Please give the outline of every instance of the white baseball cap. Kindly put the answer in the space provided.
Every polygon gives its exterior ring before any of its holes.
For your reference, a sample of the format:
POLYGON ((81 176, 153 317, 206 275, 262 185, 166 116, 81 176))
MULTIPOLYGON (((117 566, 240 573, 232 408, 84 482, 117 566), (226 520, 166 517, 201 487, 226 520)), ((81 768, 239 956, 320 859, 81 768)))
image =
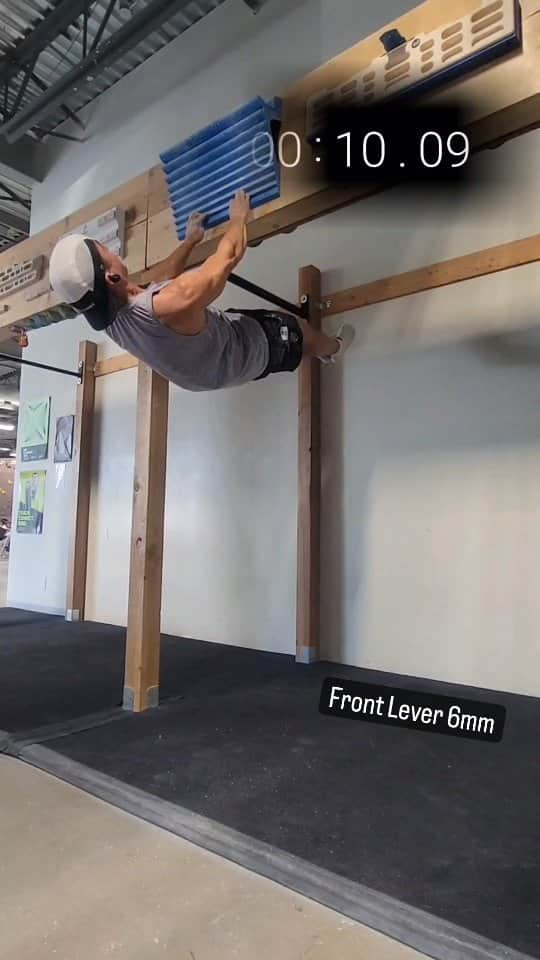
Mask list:
POLYGON ((111 322, 108 293, 105 281, 105 269, 94 240, 80 234, 73 234, 59 239, 52 252, 49 261, 49 278, 52 289, 64 302, 72 305, 82 313, 93 328, 97 330, 105 329, 111 322))

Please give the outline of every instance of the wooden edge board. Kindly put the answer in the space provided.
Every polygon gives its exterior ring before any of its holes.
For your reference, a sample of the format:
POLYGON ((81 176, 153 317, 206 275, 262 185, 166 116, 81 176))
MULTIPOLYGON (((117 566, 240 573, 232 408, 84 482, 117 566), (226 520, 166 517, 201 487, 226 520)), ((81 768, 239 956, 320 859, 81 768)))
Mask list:
POLYGON ((99 377, 125 370, 138 366, 139 360, 126 352, 118 355, 97 361, 95 365, 95 377, 99 377))
MULTIPOLYGON (((375 189, 363 186, 353 190, 335 189, 328 189, 314 193, 279 209, 272 209, 264 214, 254 218, 248 225, 248 246, 256 246, 263 241, 282 233, 293 232, 297 227, 343 208, 375 192, 380 192, 382 188, 375 189)), ((197 267, 215 252, 217 245, 227 226, 220 230, 219 236, 213 236, 196 247, 188 263, 188 268, 197 267)), ((133 275, 134 282, 142 284, 152 282, 159 272, 163 261, 161 260, 148 268, 133 275)))
POLYGON ((354 287, 323 296, 323 311, 325 316, 334 315, 469 280, 540 261, 540 233, 529 237, 503 244, 399 274, 383 278, 354 287))

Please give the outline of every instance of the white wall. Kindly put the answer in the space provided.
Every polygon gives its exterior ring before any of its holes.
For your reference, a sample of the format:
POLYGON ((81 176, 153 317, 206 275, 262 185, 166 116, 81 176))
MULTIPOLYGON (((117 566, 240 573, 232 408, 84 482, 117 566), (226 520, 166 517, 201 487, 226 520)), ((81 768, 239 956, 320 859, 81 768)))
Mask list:
POLYGON ((130 514, 133 491, 133 479, 135 444, 136 371, 132 369, 96 380, 95 416, 93 442, 93 458, 95 466, 95 475, 91 490, 86 602, 86 615, 88 619, 122 625, 126 623, 128 600, 129 541, 131 522, 130 514))
MULTIPOLYGON (((538 494, 540 486, 540 337, 525 328, 537 322, 540 276, 534 265, 350 314, 359 336, 345 364, 323 372, 323 581, 321 598, 324 654, 340 661, 409 674, 540 695, 539 588, 536 558, 540 545, 538 494)), ((294 651, 296 504, 296 378, 284 375, 219 394, 193 395, 171 388, 163 622, 166 632, 286 652, 294 651)), ((119 85, 91 109, 91 138, 84 147, 63 147, 49 176, 36 192, 32 223, 37 230, 156 162, 157 152, 257 93, 268 94, 403 11, 410 3, 383 2, 367 10, 351 0, 316 0, 294 7, 271 0, 258 19, 251 20, 241 2, 229 4, 119 85), (216 35, 231 42, 226 55, 216 53, 216 35), (199 72, 186 75, 195 56, 199 72)), ((312 261, 322 269, 327 292, 540 231, 538 205, 540 138, 535 132, 492 153, 506 179, 486 196, 456 200, 444 209, 430 203, 399 205, 375 198, 268 242, 248 254, 243 274, 293 299, 297 292, 297 268, 312 261)), ((99 384, 87 602, 90 616, 117 624, 125 621, 133 451, 135 375, 128 371, 99 384)), ((63 608, 69 476, 58 490, 50 479, 43 538, 14 537, 8 600, 23 606, 63 608)), ((76 320, 32 334, 28 355, 75 364, 78 339, 90 333, 76 320)), ((55 409, 74 406, 72 383, 24 370, 22 398, 51 393, 55 409)), ((228 290, 223 306, 255 304, 249 296, 228 290)))
MULTIPOLYGON (((51 397, 49 452, 48 460, 25 464, 20 463, 20 430, 13 509, 8 586, 8 603, 13 606, 59 613, 65 612, 67 553, 73 492, 71 464, 55 465, 53 461, 56 418, 75 413, 76 380, 25 366, 21 373, 20 403, 51 397), (20 470, 46 469, 46 500, 42 535, 16 534, 16 528, 20 470)), ((53 330, 46 328, 31 333, 30 346, 24 351, 24 358, 76 371, 78 362, 78 340, 88 338, 87 326, 81 319, 70 321, 69 335, 64 337, 62 329, 53 330)))

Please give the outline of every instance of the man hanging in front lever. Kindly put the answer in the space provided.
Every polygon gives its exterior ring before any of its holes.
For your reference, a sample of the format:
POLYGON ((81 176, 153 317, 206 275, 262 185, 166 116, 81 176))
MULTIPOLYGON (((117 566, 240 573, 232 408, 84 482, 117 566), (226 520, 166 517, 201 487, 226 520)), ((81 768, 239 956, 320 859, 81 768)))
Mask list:
POLYGON ((334 337, 315 330, 308 323, 285 312, 268 309, 250 310, 221 310, 212 304, 223 292, 229 276, 241 261, 247 249, 247 224, 251 213, 248 195, 240 190, 230 204, 230 223, 215 252, 198 269, 185 270, 191 252, 204 237, 204 214, 191 215, 184 243, 153 272, 158 279, 144 288, 130 280, 126 264, 105 246, 82 235, 71 235, 60 240, 51 254, 49 272, 51 286, 59 297, 83 314, 94 329, 105 331, 114 342, 176 385, 192 391, 216 390, 266 378, 269 374, 296 370, 303 357, 330 362, 343 355, 353 341, 354 329, 343 325, 334 337))

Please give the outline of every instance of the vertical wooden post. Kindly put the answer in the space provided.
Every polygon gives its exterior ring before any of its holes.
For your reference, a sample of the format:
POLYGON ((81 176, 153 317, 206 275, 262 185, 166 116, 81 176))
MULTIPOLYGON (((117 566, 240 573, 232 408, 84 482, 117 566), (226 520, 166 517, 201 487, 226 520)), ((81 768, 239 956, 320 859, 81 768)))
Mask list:
POLYGON ((129 600, 123 706, 127 709, 139 712, 157 705, 159 700, 160 635, 162 586, 162 575, 169 383, 141 362, 138 369, 136 442, 129 584, 129 600))
MULTIPOLYGON (((310 663, 320 658, 320 511, 321 489, 321 432, 320 418, 321 386, 319 361, 304 361, 299 371, 298 438, 298 525, 297 548, 297 627, 296 658, 299 663, 310 663)), ((301 303, 306 296, 309 307, 309 322, 317 329, 321 329, 321 272, 313 266, 305 266, 299 272, 299 295, 301 303)))
POLYGON ((76 410, 73 443, 74 498, 74 517, 69 549, 66 606, 66 621, 76 621, 84 619, 87 566, 87 555, 91 480, 93 427, 95 392, 95 377, 94 373, 97 354, 97 344, 90 341, 81 341, 79 348, 79 361, 83 363, 82 381, 77 388, 76 410))

